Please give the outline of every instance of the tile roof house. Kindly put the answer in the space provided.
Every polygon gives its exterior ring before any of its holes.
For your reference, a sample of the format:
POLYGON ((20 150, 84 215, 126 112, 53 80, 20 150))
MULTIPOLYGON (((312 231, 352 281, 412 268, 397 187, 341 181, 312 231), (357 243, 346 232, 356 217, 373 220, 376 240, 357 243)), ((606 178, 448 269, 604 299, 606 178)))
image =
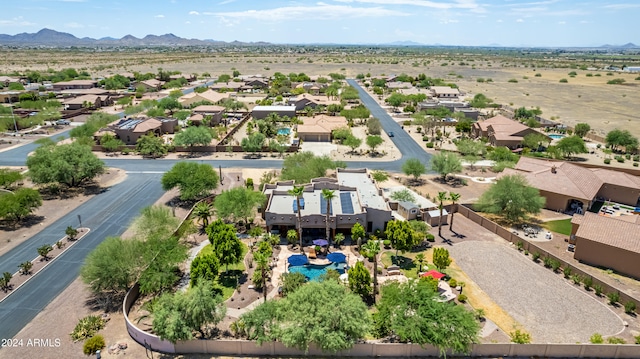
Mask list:
POLYGON ((139 85, 145 88, 145 91, 160 91, 165 82, 155 79, 148 79, 150 80, 140 81, 140 82, 136 84, 136 89, 139 85))
POLYGON ((332 99, 330 99, 326 96, 317 96, 309 94, 301 94, 301 95, 289 98, 288 102, 290 105, 294 105, 297 111, 303 110, 306 106, 313 108, 320 106, 327 106, 333 104, 340 104, 340 101, 332 99))
POLYGON ((522 141, 526 135, 539 132, 517 121, 512 120, 501 115, 499 115, 486 120, 475 122, 472 126, 472 135, 477 138, 488 138, 492 146, 505 146, 511 149, 515 149, 521 147, 522 141))
POLYGON ((65 110, 76 110, 84 108, 90 108, 95 109, 100 108, 105 106, 109 106, 113 104, 112 98, 108 95, 84 95, 64 100, 63 105, 65 110))
POLYGON ((540 195, 546 198, 545 208, 573 213, 579 206, 581 212, 586 212, 596 200, 607 200, 631 206, 635 206, 640 198, 640 177, 612 170, 599 168, 588 168, 567 162, 542 160, 522 156, 514 169, 506 169, 498 177, 513 174, 522 174, 531 186, 536 188, 540 191, 540 195))
POLYGON ((574 258, 582 262, 592 265, 612 269, 620 273, 640 279, 640 215, 627 215, 616 217, 608 217, 594 213, 588 212, 583 216, 577 215, 572 218, 572 234, 575 238, 575 247, 574 258))
POLYGON ((73 80, 69 81, 58 82, 53 84, 53 91, 60 91, 70 89, 87 89, 97 87, 98 81, 94 80, 73 80))
POLYGON ((213 105, 229 98, 231 94, 229 92, 221 93, 216 91, 210 90, 201 93, 193 92, 181 96, 178 100, 183 107, 188 107, 195 103, 206 101, 211 102, 213 105))
POLYGON ((347 119, 342 116, 338 116, 319 115, 312 117, 298 117, 304 123, 297 125, 297 130, 298 138, 303 141, 318 142, 330 142, 332 137, 332 131, 338 128, 347 126, 347 119))
POLYGON ((123 118, 108 125, 108 128, 112 130, 116 135, 116 137, 123 141, 127 145, 135 145, 138 139, 142 136, 148 134, 153 134, 157 136, 160 136, 165 133, 174 133, 175 128, 178 124, 177 119, 171 118, 123 118))
POLYGON ((224 113, 225 109, 224 107, 215 105, 201 105, 196 107, 192 110, 194 114, 199 115, 206 117, 210 116, 209 126, 214 126, 218 124, 222 121, 222 117, 224 113))

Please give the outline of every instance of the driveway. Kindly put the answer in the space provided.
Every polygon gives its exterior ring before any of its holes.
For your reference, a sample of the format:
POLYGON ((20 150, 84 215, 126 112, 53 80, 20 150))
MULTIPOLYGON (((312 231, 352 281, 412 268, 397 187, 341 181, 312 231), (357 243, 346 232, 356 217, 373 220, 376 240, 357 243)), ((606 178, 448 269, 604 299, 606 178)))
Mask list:
POLYGON ((531 334, 533 343, 588 343, 591 335, 598 332, 604 336, 615 335, 624 329, 622 319, 606 306, 588 295, 579 287, 575 287, 559 275, 532 261, 530 256, 526 256, 504 243, 472 240, 457 243, 448 248, 451 255, 468 276, 500 306, 505 310, 531 334))

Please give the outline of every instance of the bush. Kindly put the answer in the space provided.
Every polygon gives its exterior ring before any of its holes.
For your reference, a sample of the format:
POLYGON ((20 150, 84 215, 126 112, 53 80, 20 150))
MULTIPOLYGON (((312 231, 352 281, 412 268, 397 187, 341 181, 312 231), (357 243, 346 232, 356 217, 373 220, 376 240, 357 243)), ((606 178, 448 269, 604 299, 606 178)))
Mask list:
POLYGON ((593 281, 592 277, 588 276, 587 276, 582 280, 585 290, 590 291, 591 289, 592 284, 593 286, 593 281))
POLYGON ((247 178, 245 182, 246 188, 253 190, 254 188, 254 182, 252 178, 247 178))
POLYGON ((99 350, 103 349, 105 346, 105 342, 104 338, 100 335, 96 335, 86 340, 83 346, 83 353, 86 355, 93 355, 99 350))
POLYGON ((605 164, 610 164, 611 160, 609 158, 605 158, 604 161, 605 164))
POLYGON ((631 159, 631 155, 629 154, 625 154, 625 156, 624 156, 626 160, 630 160, 631 159))
POLYGON ((403 125, 406 126, 410 126, 412 124, 411 120, 405 120, 404 122, 403 120, 403 125))
POLYGON ((428 242, 435 242, 435 236, 432 234, 431 233, 427 233, 426 238, 428 242))
POLYGON ((103 319, 99 316, 89 315, 79 320, 73 331, 70 335, 74 342, 88 338, 94 336, 100 329, 104 328, 105 323, 103 319))
POLYGON ((430 139, 428 135, 423 135, 422 140, 425 142, 429 141, 430 139))
POLYGON ((594 285, 593 287, 596 295, 599 297, 601 296, 603 292, 603 288, 602 286, 597 284, 598 285, 594 285))
POLYGON ((464 294, 460 294, 457 299, 461 303, 465 303, 467 300, 467 296, 464 294))
POLYGON ((515 331, 510 333, 509 335, 511 339, 511 342, 518 344, 529 344, 531 341, 531 336, 528 332, 522 331, 518 329, 518 330, 515 331))
POLYGON ((426 147, 429 148, 434 148, 434 143, 432 142, 428 142, 427 144, 426 142, 426 147))
POLYGON ((635 344, 640 344, 640 335, 634 337, 635 341, 635 344))
POLYGON ((569 277, 570 279, 571 273, 572 271, 570 267, 565 267, 563 270, 564 278, 568 279, 569 277))
POLYGON ((515 79, 509 79, 508 82, 511 83, 517 83, 519 82, 515 79))
POLYGON ((552 259, 549 257, 545 257, 543 260, 544 267, 549 268, 551 268, 552 259))
POLYGON ((635 162, 639 162, 640 160, 640 155, 634 155, 633 157, 633 161, 635 162))
POLYGON ((534 262, 538 262, 540 257, 540 253, 536 252, 532 254, 532 259, 534 262))
POLYGON ((607 296, 610 305, 614 305, 619 301, 620 297, 619 293, 617 292, 611 292, 613 293, 608 293, 607 296))
POLYGON ((633 165, 634 167, 638 167, 639 165, 639 163, 638 162, 634 162, 633 165))
POLYGON ((522 241, 518 241, 516 244, 516 246, 518 250, 518 251, 522 251, 523 249, 523 243, 522 241))
POLYGON ((451 287, 453 288, 457 287, 457 283, 456 279, 452 278, 449 281, 450 288, 451 287))
POLYGON ((386 239, 384 241, 383 239, 383 244, 385 248, 386 249, 390 248, 391 242, 390 240, 386 239))
POLYGON ((558 81, 561 83, 568 83, 568 80, 565 78, 563 78, 558 81))
POLYGON ((594 333, 590 338, 590 342, 593 344, 601 344, 605 341, 604 340, 601 334, 598 333, 594 333))
POLYGON ((634 314, 636 310, 636 306, 635 302, 631 301, 629 301, 624 304, 625 312, 625 313, 630 314, 634 314))
POLYGON ((620 156, 619 156, 615 159, 620 163, 624 163, 625 161, 624 157, 620 156))
POLYGON ((579 275, 571 275, 571 280, 572 280, 574 284, 579 285, 582 281, 582 277, 579 275))
POLYGON ((551 268, 553 272, 557 272, 561 265, 560 261, 553 259, 551 262, 551 268))
POLYGON ((610 344, 626 344, 626 342, 623 338, 615 337, 610 337, 607 339, 607 343, 610 344))

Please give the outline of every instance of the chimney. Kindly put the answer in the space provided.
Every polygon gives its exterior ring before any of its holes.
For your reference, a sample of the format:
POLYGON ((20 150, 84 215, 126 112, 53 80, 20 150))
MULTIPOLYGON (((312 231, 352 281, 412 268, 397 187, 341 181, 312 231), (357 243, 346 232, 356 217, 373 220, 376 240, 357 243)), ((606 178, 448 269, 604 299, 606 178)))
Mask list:
POLYGON ((555 174, 557 171, 556 172, 556 167, 554 164, 551 168, 551 173, 555 174))

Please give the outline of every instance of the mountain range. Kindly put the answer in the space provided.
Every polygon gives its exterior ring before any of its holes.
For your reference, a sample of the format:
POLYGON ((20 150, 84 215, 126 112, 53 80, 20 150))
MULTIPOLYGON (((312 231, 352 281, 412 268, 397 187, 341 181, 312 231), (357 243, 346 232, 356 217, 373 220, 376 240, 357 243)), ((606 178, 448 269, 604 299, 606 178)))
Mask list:
MULTIPOLYGON (((267 42, 241 42, 237 41, 229 42, 207 39, 203 40, 182 38, 170 33, 162 35, 147 35, 141 39, 131 35, 127 35, 119 39, 111 37, 105 37, 97 39, 87 37, 79 38, 71 34, 45 28, 35 33, 22 33, 14 35, 0 34, 0 46, 21 46, 58 47, 133 47, 156 46, 245 46, 249 45, 254 46, 272 45, 267 42)), ((397 41, 392 43, 382 44, 378 44, 385 46, 405 46, 409 47, 428 46, 445 46, 438 44, 428 45, 410 41, 397 41)), ((610 45, 608 44, 591 48, 612 49, 638 49, 640 46, 630 43, 622 45, 610 45)), ((488 47, 503 47, 498 44, 493 44, 488 47)))

